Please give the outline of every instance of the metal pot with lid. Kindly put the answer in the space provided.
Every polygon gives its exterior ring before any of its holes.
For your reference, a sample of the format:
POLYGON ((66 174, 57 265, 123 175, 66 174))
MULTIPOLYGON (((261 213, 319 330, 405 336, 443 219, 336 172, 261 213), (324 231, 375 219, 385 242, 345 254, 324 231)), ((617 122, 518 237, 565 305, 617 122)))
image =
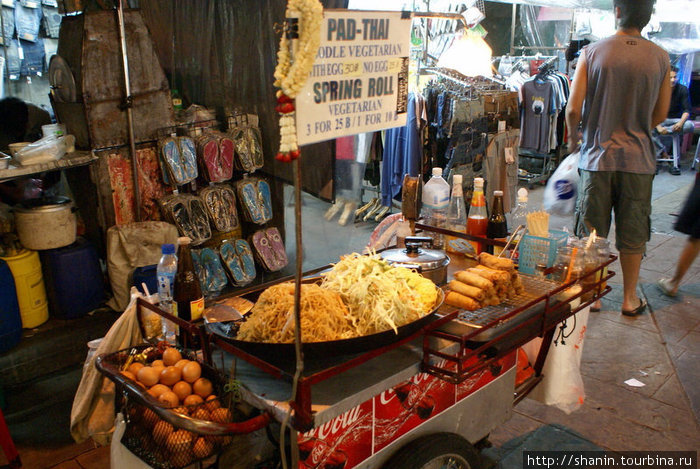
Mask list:
POLYGON ((383 259, 390 263, 391 265, 416 269, 423 276, 431 280, 439 286, 445 283, 447 278, 447 267, 450 261, 449 257, 442 250, 432 249, 432 238, 428 237, 410 236, 405 238, 405 248, 388 249, 380 253, 383 259))
POLYGON ((24 200, 13 208, 17 230, 20 241, 24 247, 34 250, 41 250, 58 248, 70 245, 75 241, 77 234, 77 220, 74 212, 76 211, 70 198, 58 196, 56 197, 46 197, 24 200))

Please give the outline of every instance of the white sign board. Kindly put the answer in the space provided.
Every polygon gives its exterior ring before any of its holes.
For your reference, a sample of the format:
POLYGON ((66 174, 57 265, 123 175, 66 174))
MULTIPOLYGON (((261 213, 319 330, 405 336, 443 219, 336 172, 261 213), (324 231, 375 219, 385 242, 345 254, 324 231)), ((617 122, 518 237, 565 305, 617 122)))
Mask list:
POLYGON ((402 126, 406 123, 408 88, 408 69, 411 28, 410 16, 400 12, 342 11, 324 11, 324 18, 321 30, 321 41, 309 79, 296 98, 296 119, 298 144, 303 145, 355 134, 402 126))

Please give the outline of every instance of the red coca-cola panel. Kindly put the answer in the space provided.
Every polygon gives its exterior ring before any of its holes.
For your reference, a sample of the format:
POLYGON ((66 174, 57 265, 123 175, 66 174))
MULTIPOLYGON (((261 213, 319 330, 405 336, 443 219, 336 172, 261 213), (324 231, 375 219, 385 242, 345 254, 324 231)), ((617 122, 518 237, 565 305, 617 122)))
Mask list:
POLYGON ((408 380, 383 392, 375 397, 375 417, 374 421, 375 429, 374 446, 375 452, 380 450, 402 435, 455 404, 455 386, 432 375, 425 373, 419 373, 408 380))
MULTIPOLYGON (((457 385, 456 396, 456 400, 459 401, 463 399, 492 381, 507 371, 515 365, 516 352, 514 352, 494 362, 491 366, 484 369, 473 375, 457 385)), ((471 363, 467 362, 464 366, 471 366, 477 360, 472 357, 471 363)))
POLYGON ((373 407, 372 398, 364 403, 350 410, 330 421, 300 436, 299 444, 300 458, 299 468, 330 469, 350 469, 370 457, 372 453, 372 439, 373 407))

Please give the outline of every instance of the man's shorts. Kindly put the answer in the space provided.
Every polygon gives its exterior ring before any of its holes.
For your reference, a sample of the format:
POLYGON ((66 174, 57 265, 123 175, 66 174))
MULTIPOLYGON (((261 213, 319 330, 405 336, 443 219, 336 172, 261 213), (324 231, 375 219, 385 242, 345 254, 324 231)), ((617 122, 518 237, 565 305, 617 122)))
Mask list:
POLYGON ((581 176, 575 216, 575 231, 578 236, 587 236, 594 228, 599 236, 607 237, 609 233, 613 210, 615 215, 616 233, 616 248, 620 253, 633 254, 644 254, 651 234, 651 197, 654 175, 607 171, 595 171, 579 170, 581 176))

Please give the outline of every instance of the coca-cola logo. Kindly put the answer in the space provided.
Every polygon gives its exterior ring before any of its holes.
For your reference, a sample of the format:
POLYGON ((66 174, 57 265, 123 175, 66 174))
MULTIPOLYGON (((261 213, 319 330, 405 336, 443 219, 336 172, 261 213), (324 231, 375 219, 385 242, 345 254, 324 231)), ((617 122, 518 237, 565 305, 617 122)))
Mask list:
POLYGON ((317 441, 311 452, 310 457, 310 462, 314 467, 322 462, 326 453, 327 447, 322 441, 317 441))
POLYGON ((332 436, 356 423, 360 419, 361 413, 361 407, 358 406, 350 410, 309 432, 304 435, 310 438, 312 437, 316 437, 324 440, 330 436, 332 436))

